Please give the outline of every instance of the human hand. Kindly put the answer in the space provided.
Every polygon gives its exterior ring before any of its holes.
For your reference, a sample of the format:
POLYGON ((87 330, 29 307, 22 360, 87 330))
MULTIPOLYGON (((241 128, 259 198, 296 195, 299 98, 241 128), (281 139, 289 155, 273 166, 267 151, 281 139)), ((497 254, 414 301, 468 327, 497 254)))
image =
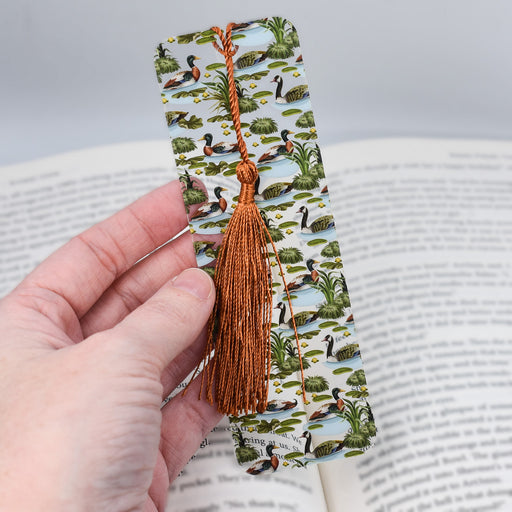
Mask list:
POLYGON ((204 326, 212 309, 215 295, 212 281, 204 271, 194 269, 195 259, 189 232, 135 264, 140 259, 186 227, 187 223, 179 183, 174 182, 145 196, 124 210, 74 238, 40 265, 9 295, 0 302, 0 511, 164 511, 168 486, 193 454, 204 437, 220 419, 215 407, 197 399, 200 383, 195 379, 185 397, 178 395, 160 411, 161 401, 195 368, 204 347, 204 326))

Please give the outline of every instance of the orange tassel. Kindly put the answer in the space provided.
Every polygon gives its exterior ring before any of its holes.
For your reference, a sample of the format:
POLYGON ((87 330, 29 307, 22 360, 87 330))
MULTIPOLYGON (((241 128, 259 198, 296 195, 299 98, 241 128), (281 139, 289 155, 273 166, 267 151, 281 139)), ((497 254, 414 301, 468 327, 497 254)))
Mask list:
MULTIPOLYGON (((208 339, 203 358, 204 368, 201 389, 206 388, 206 397, 211 403, 216 402, 219 412, 230 415, 239 415, 255 411, 262 413, 266 410, 271 366, 270 336, 273 298, 269 256, 267 245, 267 236, 277 257, 277 252, 257 206, 254 201, 255 183, 258 177, 257 166, 249 159, 246 146, 241 134, 240 117, 233 70, 233 56, 238 49, 231 44, 231 29, 234 24, 228 24, 225 37, 219 27, 212 27, 222 41, 223 49, 213 42, 217 50, 225 56, 229 82, 231 115, 237 136, 238 144, 242 159, 237 166, 237 177, 241 184, 238 204, 228 224, 219 253, 214 279, 217 295, 215 304, 208 328, 208 339)), ((294 325, 295 334, 298 347, 298 335, 294 325)), ((278 259, 282 276, 283 270, 278 259)))
POLYGON ((213 402, 213 387, 219 412, 237 415, 251 411, 262 412, 266 409, 270 368, 270 346, 269 342, 272 310, 272 291, 269 280, 268 254, 263 221, 254 200, 254 183, 258 174, 256 167, 252 162, 246 163, 242 161, 237 167, 237 176, 242 185, 238 203, 228 225, 219 254, 214 278, 217 292, 216 302, 209 326, 209 335, 205 353, 206 361, 210 363, 205 370, 207 382, 207 398, 213 402), (209 360, 213 351, 213 359, 209 360))

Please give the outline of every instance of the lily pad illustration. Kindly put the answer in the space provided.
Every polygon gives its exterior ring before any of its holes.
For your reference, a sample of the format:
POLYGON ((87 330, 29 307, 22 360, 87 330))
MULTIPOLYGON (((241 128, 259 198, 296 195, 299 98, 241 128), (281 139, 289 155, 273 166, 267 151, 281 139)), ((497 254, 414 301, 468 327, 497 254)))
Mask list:
POLYGON ((285 61, 275 61, 273 62, 268 64, 267 67, 268 69, 272 69, 285 66, 287 65, 287 62, 285 61))
POLYGON ((209 71, 212 71, 216 69, 222 68, 226 67, 224 63, 216 62, 206 66, 205 69, 209 71))
POLYGON ((261 98, 267 96, 271 96, 274 94, 270 91, 259 91, 253 95, 253 98, 261 98))
MULTIPOLYGON (((288 109, 282 112, 282 115, 285 116, 289 116, 298 114, 302 112, 302 110, 301 109, 291 108, 293 109, 288 109)), ((296 138, 301 138, 296 136, 298 135, 298 134, 295 135, 296 138)))
POLYGON ((325 239, 315 239, 307 242, 307 245, 310 246, 314 246, 323 244, 327 242, 325 239))
POLYGON ((199 118, 195 115, 192 115, 188 120, 184 119, 179 120, 177 124, 181 127, 183 128, 190 129, 197 129, 203 126, 203 122, 201 118, 199 118))
POLYGON ((333 375, 339 375, 345 373, 351 372, 352 370, 352 368, 346 367, 339 367, 341 368, 336 368, 336 369, 332 371, 333 375))

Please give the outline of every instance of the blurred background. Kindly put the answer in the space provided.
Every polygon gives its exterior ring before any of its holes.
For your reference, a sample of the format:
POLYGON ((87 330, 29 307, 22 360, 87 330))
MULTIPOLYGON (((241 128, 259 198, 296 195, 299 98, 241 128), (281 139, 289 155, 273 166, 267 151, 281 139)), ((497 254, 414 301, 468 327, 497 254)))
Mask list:
POLYGON ((258 0, 250 3, 230 0, 187 0, 183 1, 83 0, 19 0, 3 3, 0 15, 0 137, 0 165, 12 163, 71 150, 118 142, 167 138, 167 132, 152 61, 156 44, 172 36, 233 22, 269 16, 283 16, 293 21, 299 33, 321 145, 373 137, 409 136, 512 139, 512 3, 508 0, 336 0, 258 0))

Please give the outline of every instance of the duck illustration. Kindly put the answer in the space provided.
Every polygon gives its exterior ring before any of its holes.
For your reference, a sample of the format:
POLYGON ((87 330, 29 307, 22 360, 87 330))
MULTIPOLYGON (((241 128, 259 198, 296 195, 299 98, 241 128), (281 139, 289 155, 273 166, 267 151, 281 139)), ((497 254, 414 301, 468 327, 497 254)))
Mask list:
POLYGON ((306 438, 306 443, 304 452, 305 458, 312 459, 318 459, 332 454, 342 450, 344 446, 344 441, 338 440, 329 440, 322 443, 313 449, 311 448, 312 440, 312 435, 310 431, 306 431, 299 437, 306 438))
POLYGON ((200 256, 204 255, 208 256, 212 258, 216 257, 214 246, 218 243, 214 241, 193 241, 193 245, 196 256, 200 256))
POLYGON ((177 124, 188 115, 188 112, 180 111, 170 111, 166 113, 167 122, 169 127, 173 126, 177 124))
POLYGON ((211 133, 207 133, 198 140, 205 140, 205 145, 203 149, 204 154, 207 156, 217 155, 218 156, 230 154, 234 153, 239 151, 238 144, 239 143, 220 142, 212 146, 213 136, 211 133))
POLYGON ((199 208, 195 214, 191 218, 191 220, 207 219, 215 217, 220 215, 226 210, 227 206, 227 202, 220 194, 228 189, 218 186, 214 188, 214 193, 218 201, 211 202, 207 203, 199 208))
POLYGON ((309 271, 296 277, 295 280, 288 283, 288 291, 296 291, 307 288, 313 283, 317 282, 319 278, 318 272, 313 266, 314 264, 318 264, 319 262, 310 258, 306 261, 306 265, 309 271))
POLYGON ((305 99, 309 97, 309 93, 308 86, 305 84, 294 86, 290 90, 283 94, 282 92, 283 84, 283 80, 281 76, 277 75, 270 81, 277 83, 275 98, 276 103, 283 104, 287 104, 296 102, 305 99))
POLYGON ((292 401, 272 400, 267 403, 267 406, 263 414, 271 414, 280 412, 295 408, 298 404, 297 400, 292 401))
POLYGON ((261 26, 260 23, 266 21, 267 18, 264 18, 264 19, 235 24, 232 27, 232 32, 240 32, 253 29, 258 27, 261 26))
POLYGON ((187 63, 191 69, 189 70, 179 72, 169 79, 165 85, 164 84, 163 90, 172 90, 184 87, 195 84, 199 80, 200 72, 198 68, 194 65, 194 61, 200 59, 200 58, 194 55, 189 55, 187 58, 187 63))
POLYGON ((345 321, 345 325, 353 325, 354 323, 354 319, 353 314, 350 314, 345 321))
POLYGON ((257 160, 259 164, 263 163, 274 162, 284 159, 287 155, 293 152, 294 147, 293 142, 288 139, 288 135, 292 134, 295 132, 285 129, 281 131, 281 137, 284 143, 285 144, 281 144, 273 146, 257 160))
POLYGON ((340 349, 334 354, 333 351, 334 339, 332 335, 326 335, 322 341, 327 343, 327 347, 326 360, 330 362, 338 362, 346 360, 360 355, 359 345, 357 344, 348 345, 349 349, 344 347, 340 349))
POLYGON ((301 53, 296 59, 295 63, 298 64, 303 64, 303 57, 301 53))
POLYGON ((321 421, 333 418, 337 416, 341 412, 346 408, 343 401, 339 396, 339 394, 342 390, 336 387, 332 391, 333 398, 337 401, 327 403, 323 405, 310 416, 308 420, 310 422, 314 422, 321 421))
MULTIPOLYGON (((295 324, 297 328, 304 326, 313 322, 318 318, 318 311, 301 311, 294 315, 295 324)), ((287 310, 286 306, 283 302, 279 302, 274 309, 280 309, 281 311, 279 317, 279 327, 282 329, 293 329, 293 322, 291 317, 285 321, 285 318, 287 310)))
POLYGON ((264 51, 250 51, 240 56, 234 63, 234 69, 239 70, 247 68, 258 64, 264 61, 267 57, 267 53, 264 51))
POLYGON ((254 185, 255 187, 255 192, 254 199, 257 201, 261 201, 273 199, 284 195, 292 191, 293 187, 291 182, 277 182, 272 184, 267 187, 260 193, 259 191, 260 179, 259 175, 254 185))
POLYGON ((270 459, 262 459, 253 464, 253 465, 245 471, 248 473, 254 475, 258 475, 264 473, 272 473, 276 471, 278 467, 279 463, 277 456, 273 454, 273 450, 280 448, 272 444, 268 444, 266 448, 266 452, 270 459))
POLYGON ((325 215, 318 218, 313 221, 309 225, 307 224, 309 212, 307 207, 301 206, 297 212, 302 214, 301 229, 301 233, 317 233, 331 228, 335 225, 333 215, 325 215))

